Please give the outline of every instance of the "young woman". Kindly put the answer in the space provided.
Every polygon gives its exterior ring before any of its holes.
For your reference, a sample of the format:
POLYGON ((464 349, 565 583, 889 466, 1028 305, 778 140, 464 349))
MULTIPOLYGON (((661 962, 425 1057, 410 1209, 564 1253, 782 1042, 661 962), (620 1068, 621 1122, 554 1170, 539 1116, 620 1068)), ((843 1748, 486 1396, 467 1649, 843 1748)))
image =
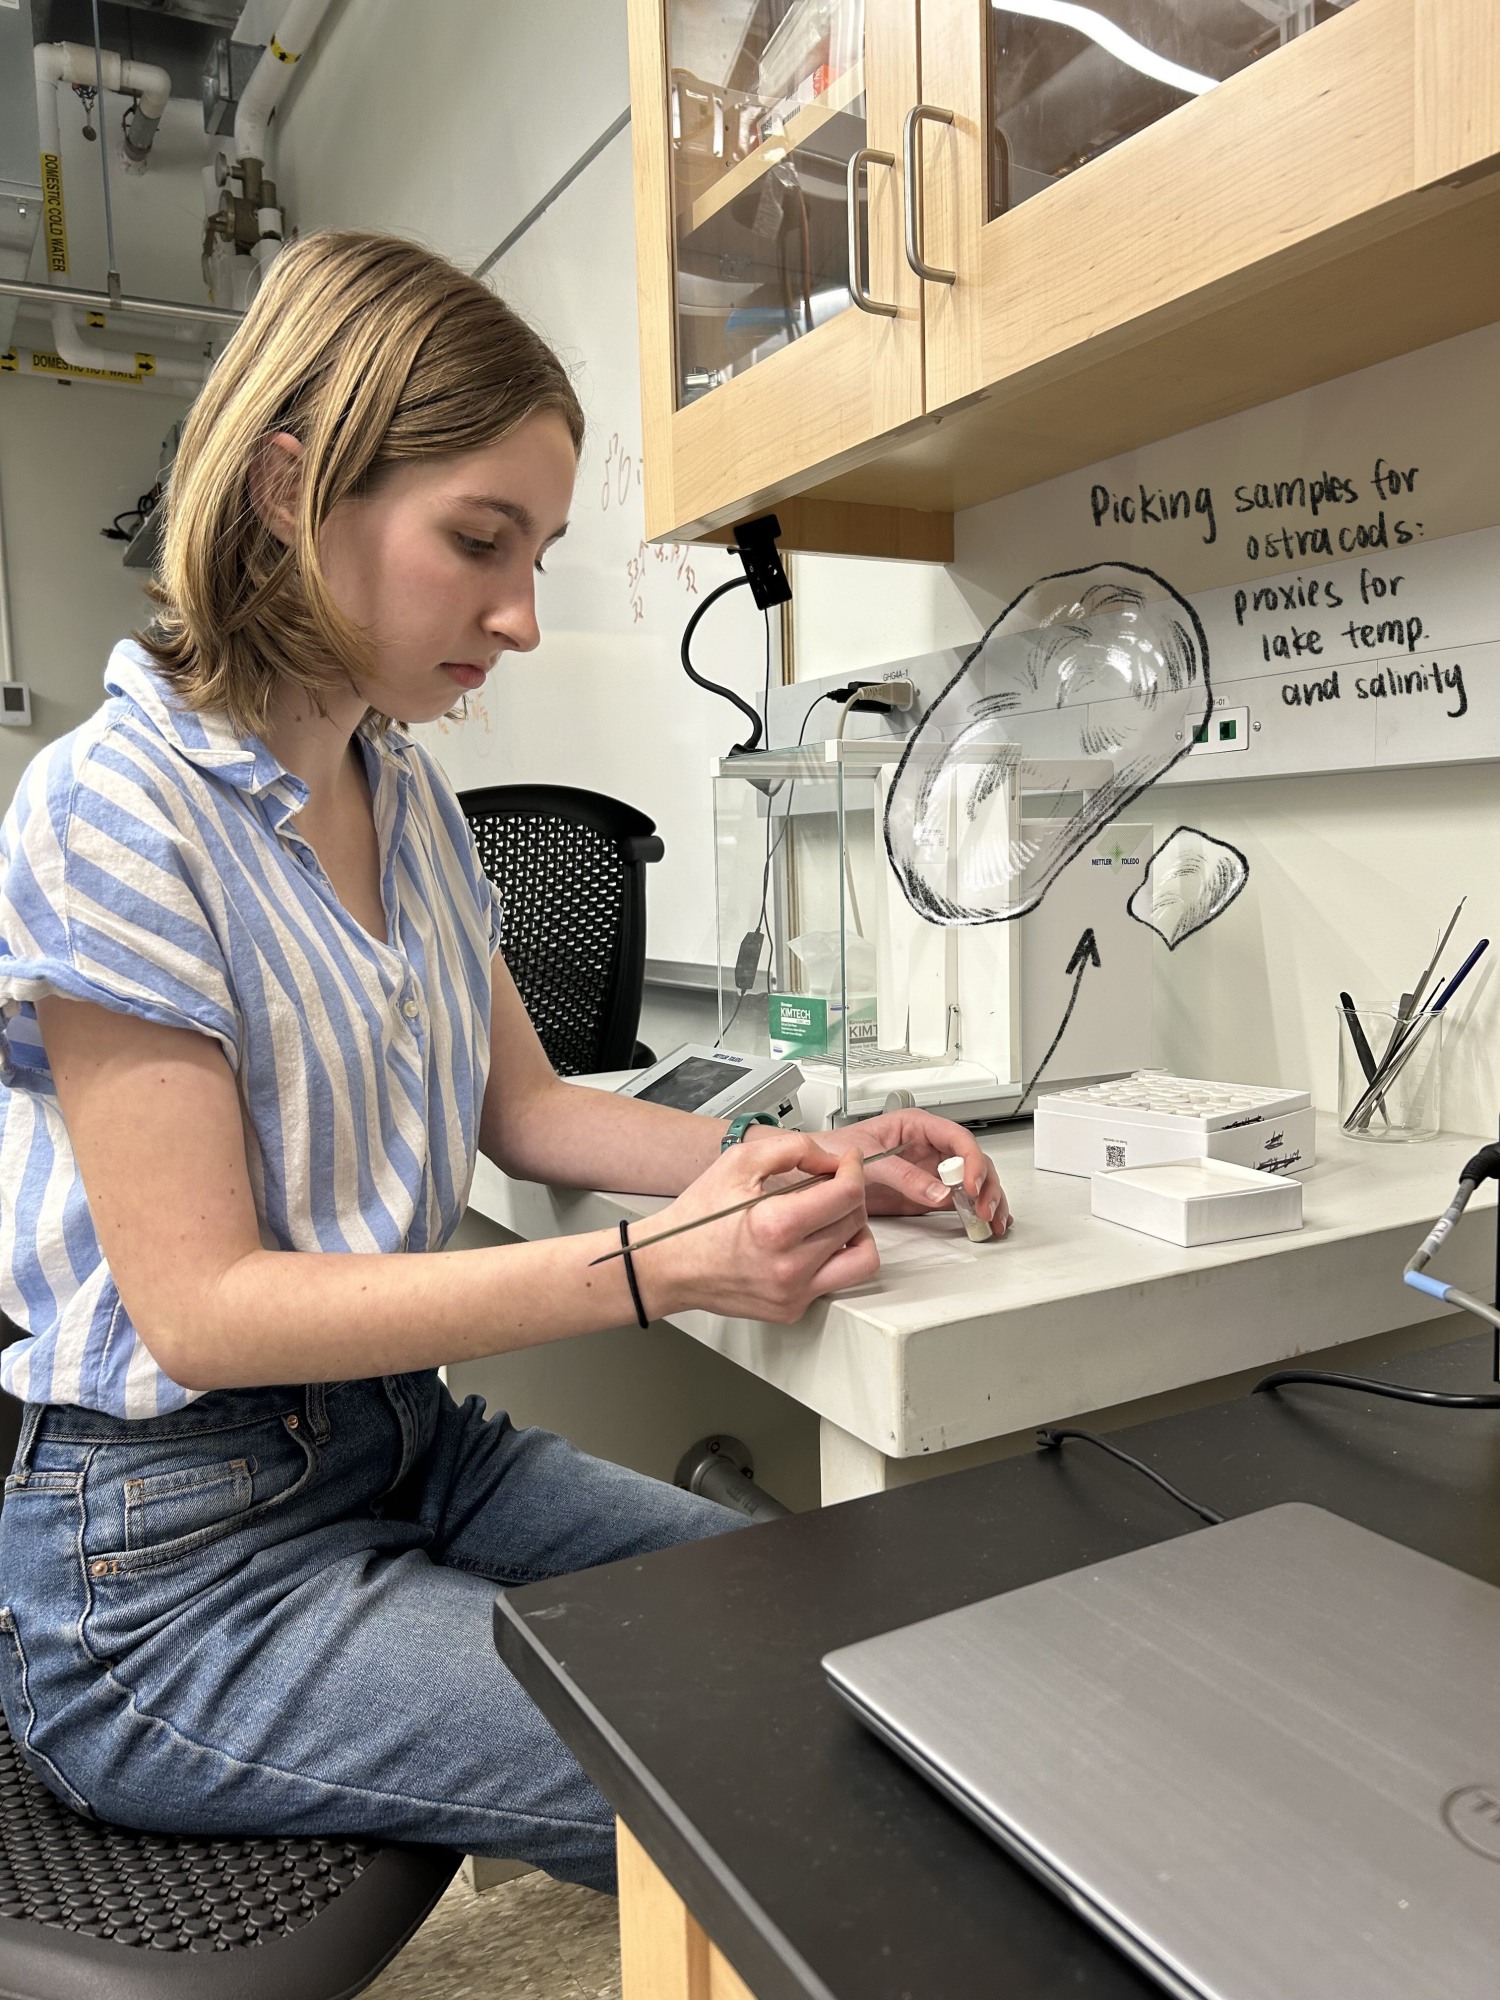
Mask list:
POLYGON ((376 236, 326 233, 285 251, 195 405, 174 470, 157 623, 111 656, 103 708, 30 766, 0 834, 0 1302, 29 1335, 5 1352, 3 1381, 27 1406, 0 1524, 0 1700, 30 1766, 73 1807, 141 1828, 209 1833, 369 1833, 528 1859, 565 1878, 611 1886, 611 1811, 493 1653, 493 1590, 734 1527, 726 1511, 447 1396, 437 1366, 628 1322, 636 1315, 623 1259, 594 1268, 612 1233, 448 1254, 479 1148, 513 1176, 671 1194, 664 1226, 707 1214, 794 1170, 819 1174, 817 1186, 640 1251, 633 1268, 647 1311, 698 1308, 782 1322, 878 1269, 866 1211, 929 1211, 947 1199, 935 1162, 961 1152, 975 1202, 1005 1227, 1004 1197, 970 1134, 915 1112, 816 1137, 764 1130, 721 1154, 721 1123, 560 1083, 548 1066, 496 947, 495 904, 450 785, 404 726, 437 719, 509 654, 537 646, 533 573, 566 527, 583 417, 556 357, 487 289, 416 246, 376 236), (861 1157, 900 1140, 904 1153, 862 1175, 861 1157))

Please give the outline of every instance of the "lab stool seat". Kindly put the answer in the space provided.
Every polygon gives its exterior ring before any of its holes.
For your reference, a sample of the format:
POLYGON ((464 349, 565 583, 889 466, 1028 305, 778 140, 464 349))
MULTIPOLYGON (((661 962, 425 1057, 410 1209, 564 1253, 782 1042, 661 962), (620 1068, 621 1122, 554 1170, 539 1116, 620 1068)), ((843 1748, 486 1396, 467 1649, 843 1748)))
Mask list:
POLYGON ((208 1838, 136 1832, 84 1817, 59 1801, 32 1775, 0 1717, 0 1994, 7 2000, 343 2000, 362 1991, 410 1938, 440 1898, 462 1858, 454 1850, 327 1838, 208 1838))

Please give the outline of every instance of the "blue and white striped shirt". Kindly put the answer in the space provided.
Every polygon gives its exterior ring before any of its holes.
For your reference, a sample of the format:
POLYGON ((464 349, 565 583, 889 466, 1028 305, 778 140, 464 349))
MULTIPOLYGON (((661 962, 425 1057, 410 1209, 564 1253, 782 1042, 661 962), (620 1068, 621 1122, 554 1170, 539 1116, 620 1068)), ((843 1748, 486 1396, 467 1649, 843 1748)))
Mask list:
POLYGON ((0 832, 0 1302, 31 1336, 4 1351, 0 1379, 15 1396, 138 1417, 168 1412, 193 1399, 157 1366, 128 1318, 100 1248, 35 1021, 34 999, 57 994, 216 1038, 237 1081, 252 1189, 264 1244, 289 1250, 384 1252, 441 1249, 461 1219, 473 1170, 489 1056, 491 959, 498 941, 498 905, 451 787, 430 753, 398 732, 360 731, 379 838, 388 939, 381 943, 343 908, 294 820, 307 790, 257 739, 177 703, 140 648, 124 643, 111 655, 102 709, 30 764, 0 832))

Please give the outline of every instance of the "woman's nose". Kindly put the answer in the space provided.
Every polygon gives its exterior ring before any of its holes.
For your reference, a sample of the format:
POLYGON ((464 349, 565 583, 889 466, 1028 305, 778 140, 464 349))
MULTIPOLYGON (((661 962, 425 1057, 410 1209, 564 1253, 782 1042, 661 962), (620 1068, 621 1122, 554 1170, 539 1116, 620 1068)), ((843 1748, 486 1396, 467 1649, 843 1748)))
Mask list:
POLYGON ((513 592, 508 592, 502 601, 496 603, 482 621, 486 633, 505 642, 506 649, 527 652, 535 649, 540 642, 540 631, 536 616, 534 586, 529 582, 513 592))

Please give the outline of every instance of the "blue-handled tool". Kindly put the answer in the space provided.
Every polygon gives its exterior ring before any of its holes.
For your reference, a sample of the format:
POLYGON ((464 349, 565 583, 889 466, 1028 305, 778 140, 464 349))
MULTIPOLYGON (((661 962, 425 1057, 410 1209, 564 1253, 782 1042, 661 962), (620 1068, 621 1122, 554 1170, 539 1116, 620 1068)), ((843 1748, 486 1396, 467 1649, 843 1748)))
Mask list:
POLYGON ((1482 938, 1476 945, 1464 963, 1448 982, 1432 1005, 1430 1012, 1435 1013, 1443 1010, 1489 946, 1489 938, 1482 938))

